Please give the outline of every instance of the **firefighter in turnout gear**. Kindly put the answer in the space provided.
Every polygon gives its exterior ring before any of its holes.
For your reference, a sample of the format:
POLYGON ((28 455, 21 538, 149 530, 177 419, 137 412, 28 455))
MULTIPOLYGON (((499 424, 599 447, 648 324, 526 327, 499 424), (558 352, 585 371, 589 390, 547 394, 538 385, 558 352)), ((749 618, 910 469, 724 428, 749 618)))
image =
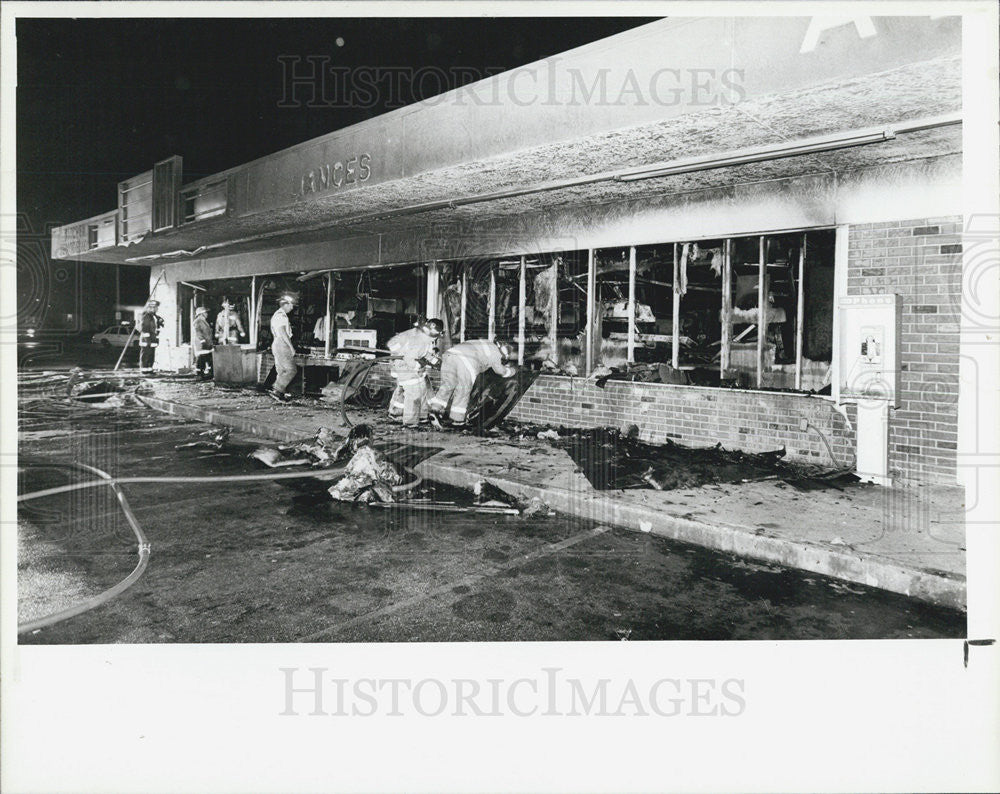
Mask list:
POLYGON ((216 338, 219 344, 238 344, 240 339, 246 336, 238 313, 232 303, 227 300, 223 300, 221 309, 216 318, 215 330, 216 338))
POLYGON ((389 417, 395 420, 401 420, 404 427, 415 428, 428 419, 426 370, 439 361, 436 344, 443 331, 443 323, 438 318, 423 321, 414 328, 396 335, 389 340, 388 348, 392 356, 391 373, 398 383, 389 406, 389 417))
POLYGON ((208 311, 206 307, 198 307, 195 312, 194 334, 195 340, 196 371, 200 380, 212 379, 213 351, 212 330, 207 319, 208 311))
POLYGON ((508 345, 488 340, 469 340, 449 348, 443 355, 441 366, 441 380, 439 389, 429 403, 429 410, 437 416, 443 415, 450 405, 449 417, 455 426, 465 425, 471 392, 478 376, 491 369, 503 378, 513 377, 517 370, 506 362, 512 357, 512 351, 508 345))
POLYGON ((152 374, 155 360, 155 352, 158 345, 158 337, 159 329, 163 327, 164 321, 157 313, 160 301, 150 300, 147 304, 141 316, 139 323, 140 371, 144 374, 152 374))

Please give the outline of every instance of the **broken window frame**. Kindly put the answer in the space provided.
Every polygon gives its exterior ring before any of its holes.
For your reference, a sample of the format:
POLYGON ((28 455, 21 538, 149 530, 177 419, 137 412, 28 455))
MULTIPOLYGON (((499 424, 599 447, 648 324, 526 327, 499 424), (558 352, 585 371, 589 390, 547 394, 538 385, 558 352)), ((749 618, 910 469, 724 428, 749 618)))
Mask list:
MULTIPOLYGON (((529 346, 536 341, 547 347, 556 364, 561 364, 559 352, 559 331, 560 285, 571 284, 585 294, 578 300, 574 315, 580 318, 569 336, 574 338, 587 333, 587 317, 593 293, 574 281, 589 278, 591 252, 587 248, 570 251, 557 251, 532 254, 486 257, 489 282, 484 307, 479 304, 481 298, 474 292, 469 292, 472 279, 482 278, 482 259, 453 260, 446 265, 452 270, 448 279, 459 278, 462 286, 458 333, 452 344, 478 337, 485 331, 486 338, 493 342, 497 338, 510 341, 516 346, 520 364, 527 358, 529 346), (551 277, 549 306, 543 320, 539 321, 537 310, 532 314, 532 322, 528 322, 528 308, 536 309, 533 305, 534 281, 529 282, 529 276, 539 271, 548 271, 551 277), (498 283, 502 278, 507 289, 517 289, 517 304, 510 303, 506 316, 498 318, 498 283), (469 320, 472 313, 478 314, 484 308, 486 317, 485 327, 476 320, 471 325, 473 336, 469 335, 469 320), (470 294, 476 295, 477 308, 473 309, 470 294), (542 264, 536 271, 535 264, 542 264)), ((429 310, 433 315, 447 311, 442 302, 438 301, 429 310)), ((584 366, 585 350, 581 344, 580 367, 584 366)))
MULTIPOLYGON (((813 227, 803 229, 711 239, 722 239, 724 243, 723 280, 721 313, 722 329, 719 372, 721 379, 731 367, 733 335, 733 247, 736 240, 756 239, 758 251, 757 264, 757 304, 758 310, 757 343, 753 389, 766 391, 764 361, 767 342, 766 333, 760 333, 760 328, 768 326, 769 302, 769 286, 767 272, 768 239, 801 235, 798 258, 795 268, 795 288, 794 391, 802 391, 803 376, 806 262, 808 257, 810 233, 833 232, 835 248, 839 229, 835 227, 813 227)), ((679 333, 681 314, 679 310, 679 243, 675 243, 674 273, 675 297, 673 367, 679 367, 679 333)))
MULTIPOLYGON (((733 241, 756 239, 758 248, 757 267, 757 299, 763 319, 768 317, 766 243, 768 239, 798 234, 802 236, 795 276, 795 289, 794 391, 802 391, 803 375, 806 264, 810 232, 833 232, 835 245, 840 233, 837 227, 823 226, 764 233, 706 237, 701 240, 722 241, 723 259, 721 298, 719 309, 721 332, 719 358, 720 380, 731 366, 733 301, 733 241)), ((638 340, 635 322, 637 294, 637 249, 642 245, 610 246, 582 249, 586 251, 586 289, 585 320, 583 329, 585 374, 589 376, 600 362, 601 356, 598 286, 598 251, 617 248, 627 253, 628 267, 627 332, 626 363, 635 363, 638 340)), ((492 262, 487 300, 487 339, 494 340, 498 337, 497 302, 497 269, 503 260, 515 260, 517 265, 517 330, 513 340, 517 346, 519 365, 525 361, 528 253, 497 256, 492 262)), ((671 246, 673 251, 672 300, 670 363, 675 369, 680 368, 681 295, 679 287, 681 250, 684 242, 694 243, 698 240, 663 242, 664 247, 671 246)), ((758 334, 753 390, 765 390, 763 361, 765 356, 766 335, 758 334)), ((558 342, 558 292, 559 272, 556 268, 553 306, 548 321, 548 339, 554 351, 558 342)), ((463 290, 461 341, 465 341, 468 285, 467 266, 463 264, 462 278, 463 290)), ((536 255, 558 257, 560 251, 536 255)))
MULTIPOLYGON (((720 317, 722 328, 719 367, 720 379, 730 366, 732 335, 730 331, 733 311, 732 294, 732 267, 733 245, 735 240, 756 238, 758 247, 757 274, 758 306, 765 305, 761 313, 765 319, 768 315, 767 280, 761 277, 762 272, 766 273, 766 239, 798 234, 803 238, 795 270, 795 290, 794 391, 803 391, 804 367, 804 355, 805 285, 810 233, 829 232, 834 234, 834 247, 840 232, 836 227, 824 226, 750 235, 718 236, 701 238, 707 240, 720 240, 723 244, 723 279, 720 317)), ((597 298, 597 251, 605 249, 589 248, 588 253, 588 301, 586 374, 590 374, 600 361, 599 326, 597 313, 600 308, 597 298)), ((675 369, 680 367, 681 294, 679 290, 681 241, 663 244, 673 246, 673 290, 672 335, 670 362, 675 369)), ((636 246, 629 246, 629 302, 628 309, 629 325, 627 363, 634 363, 636 346, 635 320, 636 284, 636 246)), ((753 389, 766 390, 763 363, 767 336, 758 334, 756 362, 753 389)), ((626 248, 623 246, 607 246, 611 248, 626 248)), ((831 353, 831 366, 835 356, 831 353)))

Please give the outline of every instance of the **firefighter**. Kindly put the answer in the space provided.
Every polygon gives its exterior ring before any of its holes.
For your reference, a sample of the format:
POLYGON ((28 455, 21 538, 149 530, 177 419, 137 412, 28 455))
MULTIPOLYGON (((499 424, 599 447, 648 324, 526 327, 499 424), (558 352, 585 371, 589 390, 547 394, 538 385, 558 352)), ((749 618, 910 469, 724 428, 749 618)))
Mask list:
POLYGON ((199 380, 207 380, 212 378, 213 356, 212 330, 208 321, 208 309, 202 306, 197 308, 195 312, 194 334, 195 340, 196 370, 199 380))
POLYGON ((426 370, 439 361, 436 346, 436 342, 443 332, 443 322, 438 319, 422 320, 417 326, 390 338, 388 348, 393 357, 391 372, 398 384, 389 406, 389 416, 393 419, 401 419, 403 426, 412 429, 427 421, 427 391, 426 370))
POLYGON ((158 345, 158 337, 159 329, 163 327, 164 321, 158 314, 159 300, 149 300, 140 318, 139 332, 139 339, 140 355, 139 360, 141 374, 152 374, 155 358, 155 352, 158 345))
POLYGON ((234 306, 229 300, 224 299, 221 305, 221 309, 216 318, 215 330, 216 338, 219 344, 238 344, 240 339, 246 336, 239 315, 234 306))
POLYGON ((513 354, 510 346, 499 342, 481 339, 468 341, 449 348, 443 355, 441 366, 441 384, 435 396, 430 400, 429 409, 436 416, 441 416, 450 407, 449 417, 455 426, 465 425, 470 395, 476 380, 479 375, 490 369, 503 378, 511 378, 517 370, 507 363, 513 354))
POLYGON ((269 393, 274 398, 280 402, 287 402, 291 399, 285 391, 297 373, 297 367, 294 360, 295 353, 288 314, 293 311, 297 303, 297 296, 290 294, 284 294, 279 299, 279 307, 272 316, 270 326, 273 338, 271 347, 276 373, 276 377, 273 387, 269 393))

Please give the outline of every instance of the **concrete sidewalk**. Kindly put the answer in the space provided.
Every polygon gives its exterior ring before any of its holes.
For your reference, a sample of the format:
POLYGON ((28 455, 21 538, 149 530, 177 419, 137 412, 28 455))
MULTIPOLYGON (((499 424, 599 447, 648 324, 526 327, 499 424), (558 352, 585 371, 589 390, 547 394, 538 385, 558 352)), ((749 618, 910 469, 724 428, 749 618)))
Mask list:
MULTIPOLYGON (((964 494, 961 488, 938 486, 898 489, 869 486, 802 492, 778 480, 667 491, 644 490, 595 491, 566 452, 538 440, 510 441, 443 432, 407 432, 385 420, 381 412, 350 410, 351 422, 367 422, 375 427, 380 438, 445 448, 416 467, 423 477, 469 488, 481 478, 523 498, 539 498, 554 509, 583 518, 628 528, 884 589, 943 606, 965 610, 966 596, 964 524, 964 494)), ((339 411, 310 398, 282 406, 261 393, 221 389, 210 383, 154 381, 154 395, 142 395, 151 408, 224 426, 266 439, 287 442, 313 437, 323 425, 346 434, 339 411)))

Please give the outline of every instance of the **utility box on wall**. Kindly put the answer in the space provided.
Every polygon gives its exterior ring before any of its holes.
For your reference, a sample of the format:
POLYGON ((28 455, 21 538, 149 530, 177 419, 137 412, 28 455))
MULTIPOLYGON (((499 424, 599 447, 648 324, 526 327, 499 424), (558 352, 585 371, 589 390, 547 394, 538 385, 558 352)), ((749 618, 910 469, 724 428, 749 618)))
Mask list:
POLYGON ((901 304, 898 294, 841 297, 838 303, 839 337, 839 393, 841 401, 881 400, 894 407, 899 408, 900 386, 899 342, 901 331, 901 304))

